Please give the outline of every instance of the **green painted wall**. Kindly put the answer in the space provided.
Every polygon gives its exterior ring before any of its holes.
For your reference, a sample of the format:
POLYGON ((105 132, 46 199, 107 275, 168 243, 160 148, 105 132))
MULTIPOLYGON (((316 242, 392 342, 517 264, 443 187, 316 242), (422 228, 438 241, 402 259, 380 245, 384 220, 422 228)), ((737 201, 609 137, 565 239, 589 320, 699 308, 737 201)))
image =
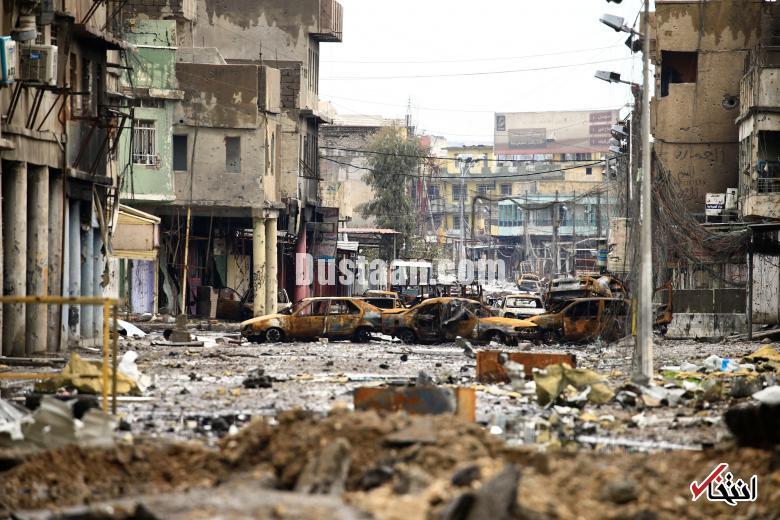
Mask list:
MULTIPOLYGON (((174 109, 177 100, 145 97, 136 100, 135 121, 155 121, 156 148, 158 159, 155 165, 134 164, 125 171, 121 198, 128 201, 164 203, 176 200, 172 164, 172 128, 174 109)), ((176 41, 175 20, 136 20, 124 35, 125 39, 134 46, 128 53, 128 65, 134 70, 125 72, 122 78, 122 86, 138 89, 155 89, 170 91, 178 89, 176 77, 176 41)), ((119 150, 120 156, 127 159, 130 155, 131 131, 129 127, 122 134, 119 150)))

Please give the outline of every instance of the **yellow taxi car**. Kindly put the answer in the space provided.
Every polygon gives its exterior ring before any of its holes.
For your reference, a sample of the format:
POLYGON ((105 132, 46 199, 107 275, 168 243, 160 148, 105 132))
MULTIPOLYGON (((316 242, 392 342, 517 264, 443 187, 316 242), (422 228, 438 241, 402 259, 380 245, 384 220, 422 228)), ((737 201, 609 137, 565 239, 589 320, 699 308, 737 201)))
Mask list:
POLYGON ((279 313, 252 318, 241 323, 241 334, 252 342, 268 342, 272 343, 295 339, 304 340, 311 340, 323 337, 331 339, 350 339, 356 342, 368 342, 373 332, 379 332, 381 325, 381 310, 357 298, 343 297, 319 297, 317 298, 305 298, 291 307, 279 313))
POLYGON ((534 339, 538 332, 537 325, 529 321, 525 320, 494 316, 494 310, 480 302, 464 298, 448 297, 428 299, 409 309, 395 309, 382 312, 382 332, 401 339, 405 343, 424 343, 450 341, 459 336, 471 340, 488 342, 493 340, 507 344, 514 344, 519 339, 534 339))

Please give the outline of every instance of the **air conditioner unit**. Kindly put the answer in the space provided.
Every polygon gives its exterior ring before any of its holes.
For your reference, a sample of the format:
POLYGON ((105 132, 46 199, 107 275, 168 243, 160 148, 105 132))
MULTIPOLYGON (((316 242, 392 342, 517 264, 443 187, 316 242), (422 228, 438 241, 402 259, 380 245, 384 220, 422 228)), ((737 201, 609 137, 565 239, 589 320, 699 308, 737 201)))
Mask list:
POLYGON ((24 45, 19 47, 19 79, 48 85, 55 85, 57 73, 57 54, 58 50, 56 46, 31 44, 33 45, 24 45))

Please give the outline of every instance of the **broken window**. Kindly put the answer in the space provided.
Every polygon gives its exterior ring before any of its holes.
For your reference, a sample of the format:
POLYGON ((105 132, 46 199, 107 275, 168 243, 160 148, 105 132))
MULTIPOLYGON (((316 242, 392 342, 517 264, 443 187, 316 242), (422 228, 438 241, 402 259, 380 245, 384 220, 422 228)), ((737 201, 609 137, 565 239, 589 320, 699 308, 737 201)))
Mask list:
POLYGON ((591 300, 589 301, 584 301, 574 304, 568 313, 571 318, 596 318, 598 314, 599 300, 591 300))
POLYGON ((329 301, 325 300, 317 300, 319 301, 314 301, 302 308, 298 311, 297 316, 301 317, 318 316, 323 316, 327 314, 329 301))
POLYGON ((82 57, 81 70, 81 86, 82 100, 81 104, 83 116, 88 116, 92 114, 92 64, 90 60, 82 57))
POLYGON ((344 300, 335 300, 331 302, 329 314, 334 315, 341 315, 358 314, 361 312, 356 305, 351 302, 344 300))
POLYGON ((156 133, 155 121, 151 120, 136 120, 134 124, 133 133, 133 164, 152 166, 157 165, 156 133))
POLYGON ((241 156, 240 137, 225 137, 226 167, 225 166, 226 172, 235 173, 241 173, 241 156))
POLYGON ((188 135, 173 135, 173 169, 177 171, 186 171, 188 164, 188 135))
POLYGON ((669 92, 669 84, 682 83, 695 83, 697 79, 698 56, 697 52, 662 51, 661 70, 661 96, 667 96, 669 92))

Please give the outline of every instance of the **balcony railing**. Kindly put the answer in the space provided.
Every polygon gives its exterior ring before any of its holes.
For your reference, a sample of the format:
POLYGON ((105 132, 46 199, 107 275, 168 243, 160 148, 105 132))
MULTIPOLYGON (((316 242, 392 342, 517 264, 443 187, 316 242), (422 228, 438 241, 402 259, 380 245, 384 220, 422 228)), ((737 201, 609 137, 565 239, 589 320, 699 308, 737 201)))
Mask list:
POLYGON ((775 193, 780 192, 780 178, 757 178, 757 193, 775 193))

